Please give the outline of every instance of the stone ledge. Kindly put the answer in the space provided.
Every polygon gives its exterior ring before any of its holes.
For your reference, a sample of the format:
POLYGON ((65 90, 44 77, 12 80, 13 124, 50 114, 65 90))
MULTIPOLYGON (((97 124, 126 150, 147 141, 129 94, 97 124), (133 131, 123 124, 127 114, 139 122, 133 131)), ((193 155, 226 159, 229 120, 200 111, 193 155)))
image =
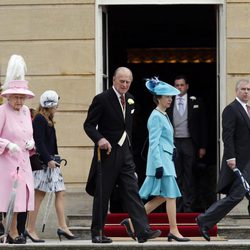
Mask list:
POLYGON ((226 238, 227 239, 248 239, 250 234, 250 226, 219 226, 218 229, 218 235, 226 238))
POLYGON ((212 238, 212 242, 207 242, 200 238, 191 238, 191 241, 186 243, 178 242, 169 242, 165 239, 158 239, 149 241, 145 243, 138 244, 130 239, 117 239, 113 238, 113 243, 109 244, 94 244, 89 240, 60 241, 48 240, 44 243, 39 244, 35 243, 28 243, 25 245, 7 245, 0 244, 1 250, 6 250, 12 248, 16 250, 32 250, 36 249, 43 250, 47 249, 56 250, 60 249, 69 250, 75 249, 76 250, 87 250, 91 249, 112 250, 166 250, 201 250, 233 250, 237 249, 246 250, 250 248, 250 240, 240 241, 241 240, 228 241, 222 240, 219 238, 212 238))

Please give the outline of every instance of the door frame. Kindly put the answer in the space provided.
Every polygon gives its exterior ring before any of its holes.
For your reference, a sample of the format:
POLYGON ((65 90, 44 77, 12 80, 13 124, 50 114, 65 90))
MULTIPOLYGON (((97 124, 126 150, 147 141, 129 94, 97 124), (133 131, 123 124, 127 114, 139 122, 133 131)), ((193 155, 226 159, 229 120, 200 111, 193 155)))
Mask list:
MULTIPOLYGON (((96 49, 95 53, 96 59, 96 93, 100 93, 103 89, 102 90, 103 68, 103 51, 104 49, 108 50, 108 48, 103 48, 103 34, 102 30, 103 24, 103 11, 108 15, 105 6, 112 5, 155 5, 186 4, 184 5, 193 4, 206 4, 217 5, 218 9, 217 14, 217 32, 218 36, 217 45, 217 81, 218 93, 220 93, 218 98, 219 102, 219 112, 221 113, 226 104, 226 80, 226 33, 225 29, 226 25, 226 9, 225 0, 156 0, 96 0, 95 11, 95 41, 96 49)), ((105 37, 108 39, 108 36, 105 37)))
POLYGON ((215 4, 224 4, 225 2, 225 0, 153 0, 155 1, 151 0, 96 0, 96 5, 158 5, 165 4, 163 5, 170 4, 186 4, 215 4))
MULTIPOLYGON (((103 24, 102 22, 103 18, 103 12, 105 12, 107 16, 108 14, 105 7, 109 5, 169 5, 173 4, 175 5, 182 4, 189 5, 204 4, 208 5, 209 4, 217 6, 217 73, 217 117, 217 167, 220 166, 221 158, 221 152, 223 152, 223 144, 221 138, 221 119, 220 119, 222 111, 226 105, 226 38, 226 7, 225 0, 96 0, 96 21, 96 35, 95 39, 96 49, 96 93, 99 93, 103 91, 102 84, 104 75, 102 66, 103 60, 103 49, 109 50, 107 48, 103 48, 102 44, 103 38, 102 30, 103 24)), ((108 39, 107 33, 105 38, 108 39)), ((108 75, 104 77, 110 78, 108 75)), ((108 58, 106 58, 107 62, 108 64, 108 58)), ((219 173, 219 167, 217 169, 219 173)), ((217 172, 217 178, 219 176, 217 172)), ((108 41, 105 42, 108 44, 108 41)))

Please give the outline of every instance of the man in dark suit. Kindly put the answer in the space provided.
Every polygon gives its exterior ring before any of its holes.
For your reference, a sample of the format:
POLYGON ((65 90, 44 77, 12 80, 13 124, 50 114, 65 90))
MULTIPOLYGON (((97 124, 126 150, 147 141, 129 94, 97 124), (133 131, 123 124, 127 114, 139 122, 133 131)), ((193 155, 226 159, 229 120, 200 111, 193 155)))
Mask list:
POLYGON ((95 144, 95 150, 89 175, 86 188, 87 193, 94 196, 93 205, 91 231, 93 243, 109 243, 113 241, 104 235, 99 237, 100 227, 99 217, 101 212, 102 216, 102 230, 108 210, 108 205, 111 193, 116 184, 118 184, 127 210, 134 226, 137 239, 141 243, 153 238, 158 237, 162 232, 158 230, 154 231, 150 229, 144 205, 139 196, 137 181, 135 174, 135 166, 131 149, 131 144, 132 122, 134 110, 134 103, 133 96, 127 92, 133 79, 132 73, 128 68, 120 67, 115 72, 113 78, 113 86, 108 90, 94 97, 93 101, 89 108, 87 117, 84 124, 84 128, 86 133, 95 144), (98 146, 101 150, 102 186, 102 211, 100 211, 100 195, 97 188, 97 157, 96 150, 98 146))
POLYGON ((192 207, 191 207, 195 197, 193 170, 197 159, 201 159, 206 155, 207 139, 207 127, 206 116, 203 102, 198 98, 193 96, 189 96, 187 92, 189 88, 189 85, 185 76, 177 76, 174 82, 174 86, 181 92, 178 96, 174 97, 171 105, 167 112, 174 128, 174 140, 177 151, 177 156, 175 160, 175 164, 177 176, 177 181, 183 197, 177 199, 177 212, 192 212, 192 207))
POLYGON ((208 231, 211 228, 217 223, 241 201, 247 193, 239 177, 234 174, 232 170, 237 166, 241 171, 243 175, 248 182, 250 181, 250 112, 248 109, 247 104, 250 98, 250 84, 249 80, 243 79, 237 82, 236 87, 236 99, 225 108, 222 114, 222 137, 224 145, 224 152, 222 160, 220 176, 219 177, 217 191, 220 193, 227 194, 225 198, 219 200, 210 206, 206 212, 197 217, 197 223, 201 233, 204 238, 209 241, 210 237, 208 231))

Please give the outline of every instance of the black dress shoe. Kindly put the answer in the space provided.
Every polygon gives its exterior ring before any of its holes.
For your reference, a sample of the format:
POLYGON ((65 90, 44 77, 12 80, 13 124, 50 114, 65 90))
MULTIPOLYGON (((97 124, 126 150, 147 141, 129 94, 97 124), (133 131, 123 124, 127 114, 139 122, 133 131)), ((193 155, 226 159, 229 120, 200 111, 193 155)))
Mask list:
POLYGON ((7 237, 7 242, 10 244, 26 244, 26 241, 24 237, 22 236, 17 236, 14 240, 9 234, 7 237))
POLYGON ((199 228, 199 230, 202 236, 208 241, 210 241, 210 236, 208 232, 208 228, 205 227, 201 222, 197 216, 196 221, 196 222, 199 228))
POLYGON ((186 242, 190 241, 190 239, 185 237, 180 238, 176 236, 171 233, 169 233, 168 236, 168 241, 171 242, 173 240, 180 242, 186 242))
POLYGON ((126 231, 129 236, 134 240, 136 241, 136 237, 130 226, 129 219, 127 218, 123 220, 120 224, 124 226, 125 226, 126 231))
POLYGON ((101 239, 100 236, 95 236, 93 237, 92 238, 92 243, 112 243, 112 239, 109 238, 105 236, 101 236, 103 237, 101 239))
POLYGON ((23 235, 26 241, 27 237, 33 242, 36 243, 43 243, 46 241, 41 239, 36 239, 31 236, 26 229, 23 234, 23 235))
POLYGON ((147 229, 142 233, 141 233, 137 236, 138 242, 139 243, 143 243, 150 239, 156 238, 160 236, 161 235, 161 231, 159 230, 155 230, 147 229))
POLYGON ((80 238, 78 236, 72 235, 69 234, 62 230, 63 229, 58 228, 57 230, 57 234, 59 238, 60 242, 62 240, 61 237, 62 236, 63 236, 67 239, 70 240, 74 240, 80 238))

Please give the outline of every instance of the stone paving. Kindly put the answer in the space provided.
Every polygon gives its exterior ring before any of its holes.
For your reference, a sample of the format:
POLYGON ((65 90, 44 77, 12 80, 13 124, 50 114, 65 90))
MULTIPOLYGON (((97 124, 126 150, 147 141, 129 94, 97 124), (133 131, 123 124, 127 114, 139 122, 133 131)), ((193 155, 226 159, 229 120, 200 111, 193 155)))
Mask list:
POLYGON ((133 241, 129 238, 112 238, 114 243, 108 244, 94 244, 89 240, 65 240, 61 241, 53 239, 46 239, 46 243, 33 243, 30 241, 23 245, 0 244, 0 250, 14 249, 15 250, 56 250, 60 249, 67 250, 127 250, 250 250, 250 239, 233 239, 227 240, 220 237, 212 237, 210 242, 205 241, 202 237, 191 237, 191 242, 169 242, 164 238, 159 238, 149 241, 145 243, 138 243, 133 241))

